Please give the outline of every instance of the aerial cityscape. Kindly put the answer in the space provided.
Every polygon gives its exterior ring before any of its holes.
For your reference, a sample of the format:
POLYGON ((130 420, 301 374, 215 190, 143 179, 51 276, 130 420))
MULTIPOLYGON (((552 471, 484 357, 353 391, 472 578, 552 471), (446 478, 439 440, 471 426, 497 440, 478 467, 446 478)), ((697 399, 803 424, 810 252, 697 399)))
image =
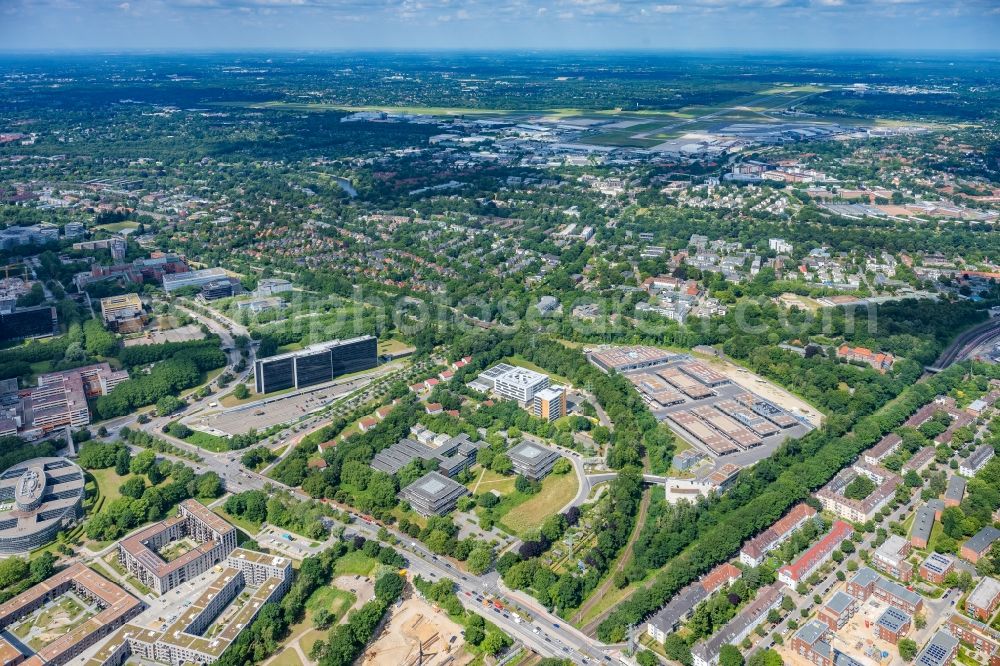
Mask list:
POLYGON ((693 0, 667 4, 650 0, 426 0, 7 0, 0 16, 0 666, 1000 666, 1000 135, 1000 9, 993 0, 693 0))

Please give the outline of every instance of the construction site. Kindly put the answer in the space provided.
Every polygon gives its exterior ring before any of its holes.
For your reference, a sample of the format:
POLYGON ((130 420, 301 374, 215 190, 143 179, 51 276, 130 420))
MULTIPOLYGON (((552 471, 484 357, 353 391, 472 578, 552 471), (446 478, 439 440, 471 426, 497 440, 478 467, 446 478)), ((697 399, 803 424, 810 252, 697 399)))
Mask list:
POLYGON ((461 626, 451 620, 443 610, 437 609, 419 597, 410 596, 393 608, 391 616, 380 636, 368 647, 361 662, 365 666, 442 666, 447 665, 462 666, 471 662, 475 656, 465 651, 461 626))

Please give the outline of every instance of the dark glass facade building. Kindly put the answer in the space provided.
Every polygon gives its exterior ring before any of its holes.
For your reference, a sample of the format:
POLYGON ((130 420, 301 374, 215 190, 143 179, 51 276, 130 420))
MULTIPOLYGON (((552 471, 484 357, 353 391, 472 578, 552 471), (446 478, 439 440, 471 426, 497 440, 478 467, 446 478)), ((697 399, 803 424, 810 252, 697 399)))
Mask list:
POLYGON ((330 381, 338 376, 377 367, 377 338, 373 336, 362 336, 354 339, 332 341, 313 345, 302 350, 259 360, 255 362, 255 384, 258 393, 267 393, 292 388, 302 388, 330 381))

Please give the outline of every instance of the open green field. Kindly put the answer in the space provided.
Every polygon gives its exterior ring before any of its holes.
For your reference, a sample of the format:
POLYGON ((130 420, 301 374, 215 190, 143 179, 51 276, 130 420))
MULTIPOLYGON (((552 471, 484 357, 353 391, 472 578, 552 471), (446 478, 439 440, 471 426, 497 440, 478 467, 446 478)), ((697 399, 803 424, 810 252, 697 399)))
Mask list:
POLYGON ((548 375, 553 383, 561 384, 567 386, 572 385, 568 378, 548 372, 524 358, 518 355, 514 355, 501 361, 515 366, 525 368, 544 374, 548 375))
POLYGON ((543 480, 541 491, 514 507, 504 515, 501 521, 508 528, 519 535, 540 527, 547 517, 558 512, 575 497, 579 487, 579 482, 573 471, 562 475, 550 474, 543 480))
POLYGON ((98 226, 95 228, 115 233, 117 233, 127 229, 136 230, 140 224, 138 222, 130 221, 123 221, 121 222, 111 223, 98 226))
POLYGON ((121 497, 119 489, 122 484, 129 476, 119 476, 113 467, 112 468, 89 470, 88 471, 94 478, 98 487, 99 495, 104 498, 103 505, 121 497))
POLYGON ((216 452, 224 452, 229 450, 229 443, 227 439, 207 433, 199 431, 195 431, 190 435, 184 441, 209 451, 216 452))
POLYGON ((356 575, 369 576, 379 563, 376 560, 366 555, 360 551, 353 551, 338 559, 334 566, 334 571, 336 575, 356 575))
POLYGON ((242 530, 252 537, 260 531, 261 525, 250 522, 245 519, 236 517, 229 514, 224 510, 222 506, 212 508, 213 512, 242 530))
POLYGON ((331 586, 325 586, 315 590, 306 602, 306 609, 314 613, 322 608, 326 609, 335 617, 334 624, 340 620, 357 600, 355 595, 347 591, 331 586))
POLYGON ((503 496, 514 491, 515 476, 504 476, 485 468, 474 467, 472 470, 474 479, 465 485, 471 491, 477 494, 481 494, 486 492, 495 491, 503 496))
POLYGON ((400 340, 393 338, 389 338, 387 339, 380 339, 378 343, 378 352, 380 355, 387 354, 395 354, 415 349, 413 346, 400 340))
POLYGON ((296 651, 292 649, 285 649, 278 654, 271 663, 274 666, 303 666, 302 662, 296 651))

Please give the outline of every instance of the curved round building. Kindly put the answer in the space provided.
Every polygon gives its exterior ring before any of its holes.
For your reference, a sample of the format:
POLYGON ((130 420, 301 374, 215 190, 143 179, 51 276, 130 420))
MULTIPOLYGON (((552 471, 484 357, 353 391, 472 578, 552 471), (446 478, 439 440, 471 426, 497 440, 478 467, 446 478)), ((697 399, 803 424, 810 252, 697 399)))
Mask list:
POLYGON ((15 465, 0 473, 0 553, 9 554, 26 552, 52 541, 57 532, 75 523, 82 516, 82 503, 84 496, 84 477, 81 468, 65 457, 35 458, 15 465))

